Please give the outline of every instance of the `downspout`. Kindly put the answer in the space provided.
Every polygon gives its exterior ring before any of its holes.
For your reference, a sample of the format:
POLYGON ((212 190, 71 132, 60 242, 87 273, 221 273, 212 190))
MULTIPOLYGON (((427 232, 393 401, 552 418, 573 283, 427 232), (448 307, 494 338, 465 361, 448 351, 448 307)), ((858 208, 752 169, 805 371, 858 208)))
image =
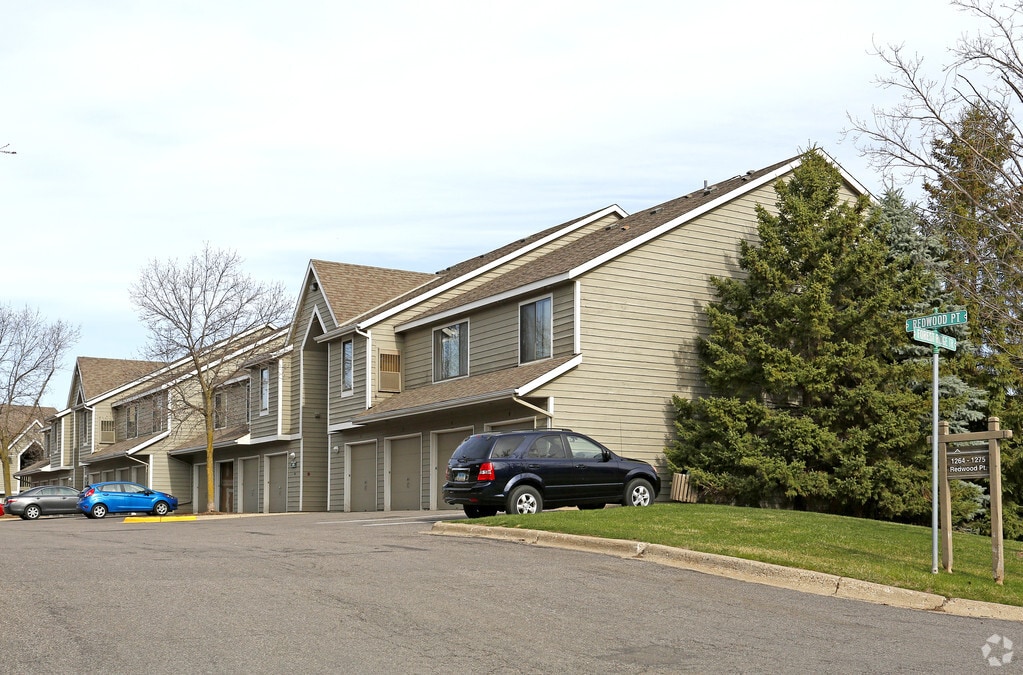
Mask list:
POLYGON ((366 339, 366 390, 365 409, 369 409, 372 404, 372 339, 371 332, 363 332, 356 325, 355 333, 366 339))

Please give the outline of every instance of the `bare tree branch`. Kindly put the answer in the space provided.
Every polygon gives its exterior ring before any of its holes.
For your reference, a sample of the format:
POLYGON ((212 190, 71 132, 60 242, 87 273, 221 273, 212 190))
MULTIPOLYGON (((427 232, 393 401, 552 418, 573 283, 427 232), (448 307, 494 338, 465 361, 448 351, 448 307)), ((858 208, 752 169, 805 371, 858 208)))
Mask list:
POLYGON ((11 494, 11 445, 31 420, 38 416, 41 401, 53 376, 59 369, 65 357, 79 338, 79 329, 63 321, 47 322, 39 311, 26 307, 18 311, 6 305, 0 305, 0 464, 3 470, 4 493, 11 494))
POLYGON ((243 271, 243 259, 234 251, 214 249, 207 242, 201 251, 187 260, 150 261, 129 291, 131 300, 149 333, 147 352, 149 358, 169 363, 182 360, 191 364, 172 383, 178 420, 184 423, 189 417, 200 416, 205 429, 207 457, 207 508, 214 511, 213 446, 215 391, 238 374, 240 356, 250 361, 279 347, 280 328, 290 319, 293 302, 286 294, 283 285, 257 282, 243 271))

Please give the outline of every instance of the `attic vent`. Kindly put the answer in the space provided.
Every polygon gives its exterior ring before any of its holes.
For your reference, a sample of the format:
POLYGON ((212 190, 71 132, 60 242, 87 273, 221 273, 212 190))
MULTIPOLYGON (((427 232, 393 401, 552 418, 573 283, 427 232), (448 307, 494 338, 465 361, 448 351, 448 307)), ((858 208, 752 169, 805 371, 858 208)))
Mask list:
POLYGON ((115 422, 112 420, 101 420, 101 436, 100 443, 114 443, 116 439, 115 434, 115 422))
POLYGON ((379 357, 379 371, 380 375, 379 390, 383 392, 390 392, 397 393, 401 391, 401 365, 400 352, 391 350, 380 350, 379 357))
POLYGON ((707 180, 704 180, 703 195, 708 195, 708 194, 716 189, 716 186, 709 186, 707 180))
POLYGON ((627 231, 630 227, 629 223, 621 226, 621 231, 627 231))
POLYGON ((655 215, 661 211, 662 211, 663 207, 657 207, 649 211, 650 215, 655 215))

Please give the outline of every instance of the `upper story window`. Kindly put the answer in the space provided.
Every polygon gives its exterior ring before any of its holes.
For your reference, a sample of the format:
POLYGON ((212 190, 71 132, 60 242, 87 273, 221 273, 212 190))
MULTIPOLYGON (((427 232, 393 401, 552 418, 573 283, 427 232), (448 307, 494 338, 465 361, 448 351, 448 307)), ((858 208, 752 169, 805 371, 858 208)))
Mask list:
POLYGON ((519 340, 520 348, 520 363, 525 363, 551 357, 552 353, 552 301, 550 296, 538 300, 520 305, 519 340))
POLYGON ((165 402, 165 398, 163 394, 159 394, 153 399, 152 406, 152 432, 164 431, 166 427, 165 402))
POLYGON ((433 356, 434 382, 468 375, 468 349, 469 327, 468 320, 459 323, 433 330, 433 356))
POLYGON ((251 421, 251 381, 246 381, 245 386, 245 422, 248 423, 251 421))
POLYGON ((213 415, 214 414, 214 429, 220 429, 225 427, 227 414, 226 413, 225 398, 223 392, 216 392, 214 395, 213 415))
POLYGON ((269 398, 270 380, 269 367, 265 367, 260 368, 260 414, 267 414, 269 410, 269 398))
POLYGON ((136 438, 138 435, 138 403, 127 405, 126 412, 126 438, 136 438))
POLYGON ((346 340, 342 342, 341 355, 341 387, 342 395, 353 392, 354 386, 354 346, 352 340, 346 340))

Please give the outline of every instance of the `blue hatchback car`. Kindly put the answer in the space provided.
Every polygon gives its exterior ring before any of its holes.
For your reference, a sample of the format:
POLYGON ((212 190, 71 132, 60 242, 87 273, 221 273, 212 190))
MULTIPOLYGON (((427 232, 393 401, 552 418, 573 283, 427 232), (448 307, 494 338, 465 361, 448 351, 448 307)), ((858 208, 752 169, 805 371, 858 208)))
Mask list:
POLYGON ((78 510, 91 518, 103 518, 109 513, 150 513, 154 515, 163 516, 177 509, 178 499, 173 495, 153 490, 134 482, 116 481, 86 485, 78 498, 78 510))

